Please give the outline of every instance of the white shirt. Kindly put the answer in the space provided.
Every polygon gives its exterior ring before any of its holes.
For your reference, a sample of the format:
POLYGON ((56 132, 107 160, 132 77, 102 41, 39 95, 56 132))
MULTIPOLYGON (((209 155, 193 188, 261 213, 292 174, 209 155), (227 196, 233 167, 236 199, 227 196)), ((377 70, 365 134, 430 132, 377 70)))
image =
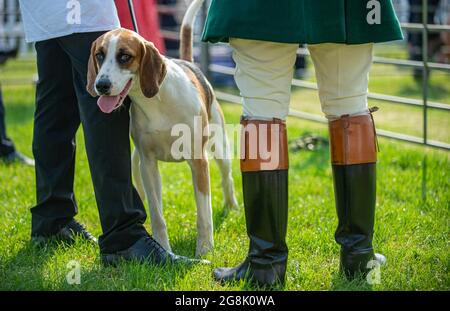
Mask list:
POLYGON ((113 0, 19 0, 25 32, 25 37, 27 42, 35 42, 68 35, 76 33, 103 31, 108 31, 116 28, 120 26, 115 5, 113 0))

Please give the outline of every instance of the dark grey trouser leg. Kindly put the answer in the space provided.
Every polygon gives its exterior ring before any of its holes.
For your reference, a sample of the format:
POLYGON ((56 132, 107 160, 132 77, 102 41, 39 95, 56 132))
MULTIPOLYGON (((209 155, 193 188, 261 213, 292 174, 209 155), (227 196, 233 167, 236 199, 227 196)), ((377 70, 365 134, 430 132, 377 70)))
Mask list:
POLYGON ((37 204, 31 209, 32 217, 32 235, 39 235, 48 236, 54 234, 72 218, 77 214, 77 208, 73 188, 75 161, 75 135, 80 123, 79 114, 76 97, 73 87, 71 61, 60 47, 56 38, 36 43, 37 59, 37 66, 39 78, 36 90, 36 106, 34 118, 33 145, 33 152, 36 163, 36 192, 37 204))
POLYGON ((131 171, 131 157, 129 133, 129 106, 123 107, 110 114, 105 114, 101 112, 96 103, 97 99, 90 96, 86 91, 87 67, 91 44, 101 33, 85 33, 72 35, 58 39, 61 46, 70 58, 73 68, 73 83, 77 96, 81 119, 83 126, 87 153, 103 232, 99 239, 100 248, 102 253, 112 253, 129 247, 139 239, 147 234, 143 224, 146 218, 146 213, 141 200, 132 184, 131 171))
POLYGON ((15 148, 13 142, 7 137, 6 133, 5 114, 5 110, 3 102, 3 99, 1 87, 0 85, 0 157, 5 156, 15 151, 15 148))

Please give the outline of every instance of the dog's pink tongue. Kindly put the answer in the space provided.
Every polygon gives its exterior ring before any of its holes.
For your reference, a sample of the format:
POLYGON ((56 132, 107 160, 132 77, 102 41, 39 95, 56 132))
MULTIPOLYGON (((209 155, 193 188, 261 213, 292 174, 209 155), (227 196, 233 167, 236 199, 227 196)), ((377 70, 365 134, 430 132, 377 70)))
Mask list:
POLYGON ((119 103, 120 99, 120 95, 114 96, 109 96, 104 95, 100 96, 97 102, 97 103, 99 107, 103 113, 111 113, 119 103))

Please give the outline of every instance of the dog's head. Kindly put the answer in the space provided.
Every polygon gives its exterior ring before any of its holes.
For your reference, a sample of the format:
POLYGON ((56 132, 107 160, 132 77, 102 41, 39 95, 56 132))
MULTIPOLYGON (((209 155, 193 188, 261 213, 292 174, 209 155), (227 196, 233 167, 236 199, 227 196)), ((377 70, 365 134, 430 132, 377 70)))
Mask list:
POLYGON ((106 33, 97 39, 92 45, 88 66, 87 83, 87 91, 94 97, 99 96, 98 105, 103 112, 109 113, 118 108, 122 104, 130 89, 133 82, 139 82, 142 92, 146 97, 150 98, 156 95, 165 76, 166 72, 166 66, 163 58, 153 44, 145 40, 137 34, 131 31, 121 28, 106 33))

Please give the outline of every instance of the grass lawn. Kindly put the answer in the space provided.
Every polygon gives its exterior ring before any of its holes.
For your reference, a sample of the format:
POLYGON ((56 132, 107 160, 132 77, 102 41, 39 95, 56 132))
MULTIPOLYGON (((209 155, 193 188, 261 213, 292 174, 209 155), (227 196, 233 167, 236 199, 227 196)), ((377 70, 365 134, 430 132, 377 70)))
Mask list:
MULTIPOLYGON (((289 223, 287 240, 290 250, 287 278, 284 290, 450 290, 450 153, 381 138, 378 171, 378 197, 374 247, 388 257, 388 265, 381 270, 381 284, 370 286, 364 282, 348 282, 338 273, 339 249, 333 238, 336 220, 328 151, 326 147, 313 152, 290 152, 290 164, 289 223)), ((99 249, 78 240, 73 246, 53 245, 40 249, 30 244, 30 208, 35 202, 34 169, 15 165, 0 164, 0 290, 228 290, 253 289, 248 283, 239 283, 222 286, 213 281, 211 270, 215 267, 238 264, 245 256, 248 244, 243 208, 228 210, 224 208, 218 170, 215 164, 211 163, 215 250, 206 257, 212 262, 212 266, 176 267, 157 267, 149 265, 124 264, 116 268, 104 268, 99 261, 99 249), (71 267, 67 266, 72 259, 81 263, 81 285, 69 285, 65 278, 71 267)), ((195 206, 188 164, 163 164, 162 169, 164 212, 173 249, 178 254, 194 256, 196 227, 195 206)), ((31 81, 34 70, 34 61, 21 60, 10 63, 0 71, 7 114, 8 131, 21 152, 31 156, 32 121, 34 101, 34 88, 30 85, 13 86, 14 79, 31 81)), ((81 131, 79 131, 75 188, 79 209, 79 218, 97 237, 101 232, 81 131)), ((420 109, 383 104, 388 111, 377 113, 377 122, 382 128, 420 135, 420 109)), ((392 72, 392 77, 373 75, 371 91, 401 95, 402 90, 409 87, 411 96, 419 94, 413 80, 405 73, 392 72)), ((288 119, 290 140, 308 132, 328 136, 324 125, 296 119, 288 119)), ((434 126, 433 137, 450 143, 449 125, 450 115, 440 112, 434 112, 429 114, 434 126)), ((318 112, 319 106, 317 96, 314 92, 294 90, 293 105, 299 104, 302 110, 318 112)), ((436 87, 432 92, 433 100, 450 103, 449 80, 435 74, 436 87)), ((240 107, 223 103, 227 123, 239 122, 240 107)), ((241 183, 238 161, 234 160, 233 169, 239 202, 242 202, 241 183)), ((383 68, 376 66, 375 71, 383 72, 383 68)))

